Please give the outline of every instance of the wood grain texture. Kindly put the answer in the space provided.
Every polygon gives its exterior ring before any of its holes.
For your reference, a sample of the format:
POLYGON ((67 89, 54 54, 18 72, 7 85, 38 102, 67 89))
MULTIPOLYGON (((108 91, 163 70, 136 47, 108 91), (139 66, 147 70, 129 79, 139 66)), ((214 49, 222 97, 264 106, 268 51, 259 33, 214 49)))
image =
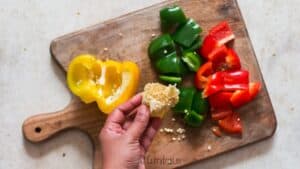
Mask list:
MULTIPOLYGON (((187 129, 187 139, 180 142, 171 142, 172 136, 161 133, 157 134, 146 156, 146 164, 148 169, 161 168, 174 168, 186 165, 190 163, 220 154, 272 136, 276 128, 276 120, 272 105, 261 74, 246 28, 237 4, 235 0, 183 0, 179 1, 169 1, 108 21, 56 39, 51 44, 51 52, 54 58, 63 69, 66 71, 70 61, 76 56, 80 54, 88 53, 96 55, 99 59, 130 60, 136 62, 140 68, 142 75, 139 88, 140 91, 146 83, 158 80, 147 55, 147 48, 151 39, 152 34, 160 34, 159 19, 159 11, 162 7, 174 4, 180 5, 185 11, 188 16, 195 19, 201 26, 204 30, 203 36, 208 29, 222 20, 228 20, 236 36, 236 38, 233 45, 240 57, 244 68, 250 71, 252 81, 259 81, 263 82, 262 90, 257 98, 252 102, 236 111, 241 113, 244 129, 243 137, 225 136, 218 138, 211 133, 210 128, 213 124, 208 119, 201 128, 188 128, 179 120, 172 122, 171 119, 173 116, 171 112, 166 115, 162 127, 172 128, 176 129, 180 127, 187 129), (213 147, 211 151, 206 148, 209 146, 213 147), (103 50, 108 47, 108 51, 103 50)), ((37 115, 30 118, 24 122, 23 129, 24 134, 27 139, 33 142, 38 142, 46 139, 52 136, 56 133, 69 128, 77 128, 87 133, 91 138, 94 144, 95 152, 94 169, 101 169, 101 163, 100 159, 101 155, 97 136, 106 117, 97 108, 95 104, 86 105, 82 103, 75 97, 68 107, 55 113, 37 115)))

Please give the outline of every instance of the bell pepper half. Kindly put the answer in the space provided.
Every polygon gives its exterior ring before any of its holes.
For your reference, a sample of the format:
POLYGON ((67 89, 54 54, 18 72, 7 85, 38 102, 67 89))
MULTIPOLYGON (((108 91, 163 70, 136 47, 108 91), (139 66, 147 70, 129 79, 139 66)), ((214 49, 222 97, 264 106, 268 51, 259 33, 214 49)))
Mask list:
POLYGON ((209 79, 204 89, 203 93, 203 97, 207 97, 220 91, 228 91, 243 90, 247 89, 248 91, 249 83, 249 73, 248 71, 240 70, 242 71, 222 72, 217 72, 212 75, 209 79))
POLYGON ((199 35, 202 31, 202 30, 198 24, 192 19, 189 19, 184 25, 176 30, 172 36, 173 40, 178 44, 186 48, 187 48, 191 47, 194 42, 196 41, 199 36, 199 35))
POLYGON ((236 90, 233 94, 230 100, 232 105, 236 108, 237 108, 253 100, 258 94, 261 88, 261 84, 257 82, 253 82, 249 84, 249 89, 241 90, 236 90))
POLYGON ((174 29, 180 25, 185 24, 185 23, 187 19, 181 7, 174 5, 176 6, 167 7, 160 10, 160 14, 161 28, 163 32, 166 32, 174 30, 174 29))
POLYGON ((108 114, 119 105, 126 101, 135 94, 138 86, 140 72, 138 67, 135 63, 127 61, 121 62, 110 60, 105 61, 97 60, 94 56, 90 55, 81 55, 74 58, 69 65, 67 73, 67 83, 72 93, 79 97, 82 101, 86 103, 90 103, 96 101, 100 110, 105 113, 108 114))

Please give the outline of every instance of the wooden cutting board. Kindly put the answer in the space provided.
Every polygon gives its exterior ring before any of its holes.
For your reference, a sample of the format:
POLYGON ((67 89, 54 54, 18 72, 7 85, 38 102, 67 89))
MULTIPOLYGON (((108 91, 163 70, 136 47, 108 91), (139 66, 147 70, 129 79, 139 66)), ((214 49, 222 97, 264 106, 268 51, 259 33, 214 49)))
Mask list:
MULTIPOLYGON (((51 52, 53 57, 62 68, 66 71, 70 61, 79 54, 88 53, 96 55, 99 59, 130 60, 136 62, 139 66, 141 70, 141 79, 139 89, 141 91, 146 83, 156 81, 157 79, 155 72, 151 66, 150 61, 147 55, 147 48, 153 34, 160 35, 159 10, 165 6, 176 4, 180 5, 189 17, 193 18, 203 27, 205 36, 207 30, 222 20, 228 20, 236 36, 234 43, 234 47, 240 56, 244 68, 251 71, 251 81, 259 81, 263 83, 262 90, 259 95, 254 101, 238 110, 240 112, 244 128, 244 132, 242 137, 229 136, 226 135, 220 138, 213 135, 210 129, 213 123, 209 120, 200 128, 186 128, 180 120, 175 121, 171 121, 172 113, 167 114, 164 120, 162 127, 166 127, 176 129, 180 127, 187 130, 186 134, 187 138, 183 141, 171 141, 173 136, 158 132, 146 156, 147 169, 168 168, 173 168, 178 167, 247 145, 272 136, 276 128, 276 120, 267 90, 262 77, 247 31, 236 0, 186 0, 176 1, 172 0, 140 10, 70 34, 55 39, 51 44, 51 52), (212 147, 210 151, 208 147, 212 147)), ((105 120, 106 116, 98 110, 96 104, 84 105, 75 96, 71 102, 65 109, 53 113, 37 115, 26 120, 23 125, 24 136, 31 142, 39 142, 47 139, 59 132, 64 130, 73 128, 78 129, 88 134, 93 142, 95 151, 94 169, 101 169, 101 152, 97 138, 99 132, 105 120)))

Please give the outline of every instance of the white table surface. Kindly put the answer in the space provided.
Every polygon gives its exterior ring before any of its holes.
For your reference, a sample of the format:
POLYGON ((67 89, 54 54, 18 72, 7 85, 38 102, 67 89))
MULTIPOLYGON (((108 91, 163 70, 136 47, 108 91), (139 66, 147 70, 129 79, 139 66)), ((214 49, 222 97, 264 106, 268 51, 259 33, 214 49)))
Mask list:
MULTIPOLYGON (((50 41, 59 36, 141 8, 148 6, 163 0, 53 0, 49 1, 33 0, 0 0, 0 126, 0 169, 92 169, 92 146, 86 135, 76 131, 70 131, 60 135, 49 141, 38 145, 29 143, 23 139, 21 128, 22 123, 25 118, 38 113, 55 111, 61 109, 69 103, 71 96, 66 87, 63 73, 50 57, 49 48, 50 41)), ((185 168, 194 169, 285 169, 295 169, 300 167, 300 105, 299 92, 300 80, 299 76, 300 72, 300 0, 284 0, 238 0, 243 15, 245 19, 252 42, 274 106, 278 121, 278 128, 273 138, 193 165, 185 168)))

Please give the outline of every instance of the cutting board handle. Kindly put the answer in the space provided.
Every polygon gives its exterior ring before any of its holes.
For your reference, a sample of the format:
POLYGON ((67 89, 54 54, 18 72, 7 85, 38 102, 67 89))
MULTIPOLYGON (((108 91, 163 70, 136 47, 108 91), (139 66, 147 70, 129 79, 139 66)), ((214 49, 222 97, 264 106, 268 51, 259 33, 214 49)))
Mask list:
POLYGON ((88 134, 91 138, 94 144, 97 144, 98 140, 97 137, 101 128, 102 128, 104 122, 107 116, 100 112, 98 108, 96 103, 86 104, 82 102, 76 97, 74 97, 68 106, 63 110, 52 113, 45 113, 30 117, 24 121, 22 128, 23 132, 26 139, 32 142, 39 142, 45 140, 49 138, 57 133, 67 129, 73 128, 78 129, 88 134))
POLYGON ((25 120, 25 121, 22 128, 23 129, 23 133, 26 139, 32 142, 39 142, 45 140, 55 134, 70 127, 70 123, 65 123, 66 120, 68 121, 73 119, 68 119, 66 118, 71 117, 73 116, 68 116, 66 111, 62 110, 57 112, 44 114, 33 116, 25 120))
POLYGON ((45 113, 33 116, 25 120, 22 127, 23 133, 26 139, 32 142, 39 142, 45 140, 50 137, 59 132, 65 130, 69 128, 77 127, 85 119, 80 117, 83 113, 83 112, 81 108, 85 108, 84 104, 80 103, 81 102, 77 99, 73 98, 70 104, 64 109, 63 110, 51 113, 45 113))

